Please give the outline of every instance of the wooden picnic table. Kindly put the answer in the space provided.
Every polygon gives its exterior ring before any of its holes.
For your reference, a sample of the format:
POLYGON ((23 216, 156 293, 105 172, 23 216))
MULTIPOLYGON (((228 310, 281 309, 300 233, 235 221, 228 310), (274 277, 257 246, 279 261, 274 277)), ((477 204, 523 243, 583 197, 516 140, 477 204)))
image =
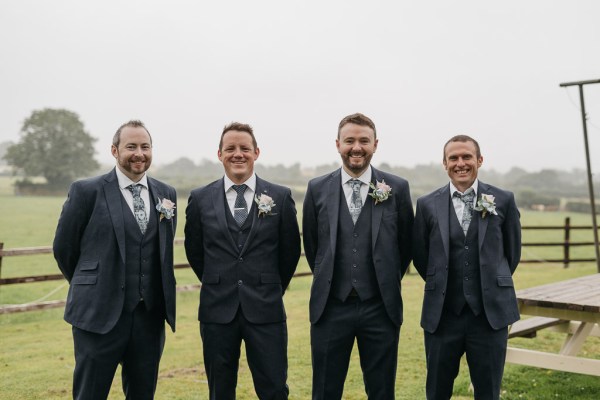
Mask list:
POLYGON ((518 291, 517 296, 521 314, 534 317, 519 321, 511 326, 508 337, 523 336, 535 337, 537 330, 546 329, 561 332, 566 335, 564 344, 558 354, 512 347, 508 346, 506 361, 512 363, 571 372, 600 376, 600 360, 581 357, 577 356, 588 336, 600 336, 600 274, 595 274, 578 278, 530 288, 518 291))

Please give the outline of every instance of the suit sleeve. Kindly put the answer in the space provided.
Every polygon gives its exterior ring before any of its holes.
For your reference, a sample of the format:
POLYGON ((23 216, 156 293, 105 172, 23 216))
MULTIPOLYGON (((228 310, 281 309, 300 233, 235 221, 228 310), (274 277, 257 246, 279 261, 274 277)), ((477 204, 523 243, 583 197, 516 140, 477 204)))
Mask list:
POLYGON ((80 256, 80 248, 82 236, 89 220, 89 216, 85 199, 81 185, 74 183, 70 188, 59 219, 53 243, 53 252, 59 268, 66 279, 70 282, 72 278, 80 256))
POLYGON ((413 231, 413 254, 414 256, 413 263, 420 276, 425 280, 428 261, 429 247, 429 232, 423 213, 423 206, 421 202, 417 200, 416 214, 413 231))
POLYGON ((190 265, 200 281, 202 280, 204 265, 204 252, 203 233, 199 202, 192 193, 189 198, 186 210, 186 222, 184 230, 185 238, 184 245, 187 258, 190 265))
POLYGON ((317 216, 315 210, 313 195, 310 183, 309 182, 303 205, 302 232, 305 255, 311 271, 314 271, 314 264, 317 250, 318 230, 317 216))
POLYGON ((404 182, 401 192, 398 194, 402 197, 398 203, 398 225, 399 229, 398 236, 398 245, 400 250, 401 260, 401 277, 405 274, 413 257, 412 250, 414 216, 410 194, 409 184, 404 182))
POLYGON ((502 228, 503 232, 504 250, 505 256, 507 259, 511 272, 514 273, 520 260, 521 254, 521 234, 520 215, 514 198, 514 194, 510 193, 505 220, 502 228))
POLYGON ((300 236, 295 205, 293 198, 291 196, 291 192, 288 188, 283 198, 283 203, 281 209, 281 222, 279 230, 279 266, 283 292, 287 288, 292 278, 297 266, 301 251, 300 236))

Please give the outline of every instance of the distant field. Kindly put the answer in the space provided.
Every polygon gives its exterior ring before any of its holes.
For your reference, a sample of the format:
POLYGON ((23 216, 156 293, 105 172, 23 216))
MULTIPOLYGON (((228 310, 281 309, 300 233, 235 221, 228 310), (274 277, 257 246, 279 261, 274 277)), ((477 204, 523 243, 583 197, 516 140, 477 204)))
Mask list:
MULTIPOLYGON (((70 326, 62 320, 63 309, 0 315, 0 373, 2 380, 0 399, 64 399, 70 396, 73 355, 70 326)), ((157 399, 203 399, 208 398, 197 319, 198 291, 178 293, 177 316, 178 331, 174 334, 169 333, 161 367, 157 399)), ((8 179, 0 177, 0 201, 3 211, 0 215, 0 241, 8 248, 50 245, 64 198, 56 197, 14 197, 8 187, 8 179)), ((600 399, 600 378, 518 366, 508 364, 506 368, 502 399, 600 399)), ((425 364, 422 341, 422 331, 419 326, 423 285, 419 277, 413 274, 403 279, 403 294, 405 305, 405 322, 401 331, 397 380, 397 399, 424 399, 425 364)), ((289 330, 289 382, 292 399, 309 399, 311 377, 308 308, 308 299, 311 277, 294 278, 285 298, 289 330)), ((539 264, 519 266, 514 278, 518 289, 595 273, 595 264, 573 264, 568 270, 560 265, 539 264)), ((20 304, 42 299, 65 299, 67 288, 63 281, 0 286, 0 304, 20 304)), ((56 273, 58 269, 51 255, 6 258, 2 260, 1 277, 56 273)), ((344 399, 365 399, 357 352, 355 350, 345 389, 344 399)), ((542 332, 536 339, 512 339, 511 344, 534 349, 556 350, 560 348, 562 338, 559 334, 542 332)), ((522 212, 523 225, 562 225, 566 213, 522 212)), ((241 357, 238 399, 256 399, 246 361, 241 357)), ((456 382, 454 399, 470 399, 468 374, 465 363, 456 382)), ((562 249, 525 248, 523 258, 556 258, 562 255, 562 249)), ((525 231, 524 241, 560 241, 562 233, 547 231, 525 231)), ((592 338, 584 345, 583 352, 586 356, 600 359, 600 338, 592 338)), ((190 270, 177 270, 178 285, 198 283, 190 270)), ((178 238, 182 236, 186 198, 179 198, 178 238)), ((570 214, 573 225, 591 225, 589 215, 570 214)), ((594 257, 593 250, 590 246, 573 250, 573 256, 594 257)), ((111 391, 111 399, 123 398, 118 375, 111 391)), ((591 232, 573 232, 572 240, 592 240, 591 232)), ((186 262, 183 250, 179 245, 176 254, 176 262, 186 262)), ((308 270, 305 260, 301 260, 298 270, 308 270)))

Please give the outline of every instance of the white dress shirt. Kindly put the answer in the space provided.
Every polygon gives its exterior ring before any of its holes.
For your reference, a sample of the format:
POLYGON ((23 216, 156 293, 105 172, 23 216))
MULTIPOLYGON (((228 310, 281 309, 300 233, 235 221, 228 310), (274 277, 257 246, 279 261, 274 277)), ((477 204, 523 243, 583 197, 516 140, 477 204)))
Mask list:
POLYGON ((133 199, 133 195, 131 191, 126 187, 130 185, 141 184, 142 188, 140 195, 144 203, 146 214, 149 222, 150 210, 150 201, 148 185, 147 180, 147 176, 145 173, 139 182, 134 182, 129 178, 117 167, 115 168, 119 186, 122 194, 126 202, 133 213, 134 213, 133 199))
MULTIPOLYGON (((248 216, 254 199, 254 194, 256 190, 256 175, 253 173, 246 181, 241 184, 247 184, 247 188, 244 194, 244 199, 246 200, 248 216)), ((230 210, 233 216, 234 214, 234 209, 235 201, 237 196, 237 192, 231 187, 236 184, 232 181, 225 174, 224 179, 224 188, 227 201, 230 210)))
MULTIPOLYGON (((465 205, 463 201, 460 198, 454 197, 454 193, 457 192, 463 196, 464 192, 460 192, 450 181, 450 196, 459 222, 462 221, 463 213, 465 205)), ((474 184, 469 188, 472 188, 475 194, 473 201, 473 208, 476 205, 477 195, 478 179, 475 179, 474 184)))
POLYGON ((353 179, 357 179, 364 183, 360 186, 360 192, 363 206, 365 204, 367 197, 372 176, 372 170, 370 164, 359 178, 354 178, 345 171, 343 167, 341 169, 341 183, 349 210, 351 207, 351 202, 353 190, 351 184, 350 186, 349 181, 353 179))

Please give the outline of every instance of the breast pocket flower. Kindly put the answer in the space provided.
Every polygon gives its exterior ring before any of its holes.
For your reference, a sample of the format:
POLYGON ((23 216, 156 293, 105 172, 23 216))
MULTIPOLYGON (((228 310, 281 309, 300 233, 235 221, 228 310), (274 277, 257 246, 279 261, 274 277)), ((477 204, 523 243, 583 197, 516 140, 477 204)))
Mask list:
POLYGON ((392 190, 390 186, 386 184, 384 180, 380 182, 376 181, 376 186, 372 182, 368 184, 372 190, 369 194, 375 201, 375 205, 384 201, 388 199, 391 194, 391 190, 392 190))
POLYGON ((482 194, 480 198, 478 199, 474 210, 482 212, 482 218, 485 218, 488 213, 492 215, 498 215, 496 211, 495 196, 487 194, 482 194))
POLYGON ((166 198, 163 198, 162 201, 158 198, 158 204, 156 205, 156 209, 160 214, 160 220, 161 222, 163 218, 170 219, 174 216, 176 205, 175 207, 175 203, 170 200, 166 198))
POLYGON ((265 194, 260 195, 255 197, 255 201, 258 207, 258 213, 259 217, 262 216, 274 215, 272 211, 276 205, 271 197, 265 194))

